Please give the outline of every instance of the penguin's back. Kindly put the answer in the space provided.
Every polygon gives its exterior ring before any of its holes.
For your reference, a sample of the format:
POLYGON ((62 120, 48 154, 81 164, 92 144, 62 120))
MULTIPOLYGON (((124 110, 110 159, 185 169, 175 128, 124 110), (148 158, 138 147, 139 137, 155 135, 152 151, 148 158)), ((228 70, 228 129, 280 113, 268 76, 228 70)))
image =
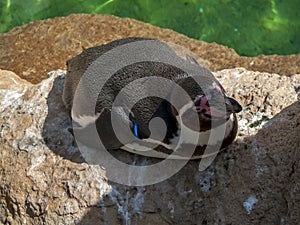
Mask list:
POLYGON ((64 84, 63 95, 63 100, 65 105, 68 110, 71 110, 73 103, 73 99, 80 80, 90 65, 98 58, 102 55, 114 48, 118 46, 137 41, 145 40, 149 40, 151 39, 136 37, 131 38, 119 39, 106 44, 92 47, 85 50, 78 55, 67 61, 67 74, 66 79, 64 84))

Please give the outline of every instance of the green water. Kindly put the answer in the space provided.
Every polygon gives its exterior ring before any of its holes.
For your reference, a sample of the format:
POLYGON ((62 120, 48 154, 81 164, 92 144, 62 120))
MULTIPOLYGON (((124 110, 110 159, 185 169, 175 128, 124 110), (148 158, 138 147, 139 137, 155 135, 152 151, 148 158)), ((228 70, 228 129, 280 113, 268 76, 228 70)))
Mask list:
POLYGON ((189 0, 86 0, 0 0, 0 32, 5 32, 16 26, 28 23, 30 21, 69 15, 71 13, 85 13, 112 14, 121 17, 128 17, 153 24, 162 27, 169 28, 193 38, 210 42, 216 42, 233 48, 241 55, 254 56, 264 54, 279 54, 284 55, 300 53, 300 0, 189 0))

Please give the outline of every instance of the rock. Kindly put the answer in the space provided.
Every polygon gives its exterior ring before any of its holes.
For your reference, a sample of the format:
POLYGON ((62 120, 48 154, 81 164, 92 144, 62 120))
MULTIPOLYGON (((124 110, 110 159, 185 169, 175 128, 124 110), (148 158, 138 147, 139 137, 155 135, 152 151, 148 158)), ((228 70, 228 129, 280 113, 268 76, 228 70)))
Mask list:
POLYGON ((2 100, 1 104, 1 108, 0 110, 3 111, 9 106, 12 104, 21 96, 26 92, 27 88, 32 86, 30 83, 24 80, 20 79, 20 77, 10 71, 1 71, 1 75, 2 77, 0 85, 0 97, 2 100), (20 83, 22 83, 25 85, 20 85, 20 83))
MULTIPOLYGON (((38 84, 32 85, 11 72, 0 70, 0 107, 1 111, 0 128, 1 163, 0 206, 0 221, 5 224, 150 224, 297 224, 300 219, 299 201, 300 147, 300 110, 299 91, 300 75, 282 76, 272 74, 249 71, 241 68, 220 71, 215 73, 229 94, 239 98, 246 108, 240 115, 240 132, 236 141, 226 150, 220 153, 205 171, 198 171, 199 161, 190 161, 177 173, 169 179, 153 185, 137 187, 125 186, 108 181, 106 177, 107 171, 100 166, 87 165, 74 144, 73 136, 66 130, 72 124, 62 104, 61 95, 64 78, 62 70, 51 72, 49 77, 38 84)), ((145 160, 145 158, 117 150, 114 155, 120 155, 125 161, 134 158, 137 162, 145 160)), ((155 159, 146 159, 147 163, 155 163, 155 159)))
MULTIPOLYGON (((45 221, 55 224, 56 222, 69 224, 77 221, 86 213, 84 209, 89 206, 97 205, 102 196, 108 193, 111 188, 105 180, 105 173, 102 169, 93 168, 85 164, 78 164, 64 159, 58 155, 53 153, 45 143, 43 136, 43 128, 46 117, 51 107, 56 107, 56 103, 52 102, 53 105, 47 103, 49 93, 53 87, 55 77, 53 76, 37 85, 33 85, 19 78, 11 72, 0 70, 1 102, 1 118, 0 122, 1 126, 0 132, 1 136, 0 142, 1 150, 1 184, 0 188, 2 208, 7 209, 0 212, 5 214, 1 216, 3 222, 10 224, 41 224, 45 221), (8 73, 14 84, 13 86, 6 76, 8 73), (97 176, 97 180, 93 179, 97 176)), ((65 146, 71 146, 72 142, 65 140, 65 146)))
POLYGON ((97 45, 104 44, 116 39, 135 36, 156 38, 183 46, 189 49, 204 60, 208 67, 213 71, 230 68, 243 67, 249 70, 289 75, 300 73, 300 55, 280 56, 275 55, 269 56, 247 57, 240 57, 235 51, 224 46, 213 43, 207 43, 191 39, 168 29, 163 29, 128 18, 123 19, 108 15, 97 15, 76 14, 65 17, 36 21, 23 26, 14 28, 9 32, 4 34, 0 34, 0 69, 12 70, 22 78, 34 83, 38 83, 43 79, 47 78, 47 72, 58 68, 65 69, 65 62, 84 49, 97 45))
POLYGON ((295 102, 300 99, 299 88, 300 82, 299 75, 291 75, 290 77, 273 74, 248 71, 243 68, 234 68, 236 69, 224 70, 214 73, 214 74, 225 87, 228 94, 238 100, 244 107, 243 114, 238 114, 239 120, 239 135, 247 134, 248 135, 253 135, 258 129, 262 128, 264 123, 281 111, 285 107, 295 102))

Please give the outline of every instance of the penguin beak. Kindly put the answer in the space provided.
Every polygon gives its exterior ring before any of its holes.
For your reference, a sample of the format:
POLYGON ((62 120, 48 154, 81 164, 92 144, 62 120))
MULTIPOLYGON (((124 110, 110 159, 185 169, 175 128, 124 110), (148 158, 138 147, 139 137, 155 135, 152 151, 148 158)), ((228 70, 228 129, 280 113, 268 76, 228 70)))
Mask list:
POLYGON ((217 107, 211 106, 209 106, 208 102, 210 97, 204 96, 205 95, 201 96, 198 96, 194 102, 196 111, 208 117, 209 118, 222 118, 227 117, 232 113, 237 113, 241 111, 242 109, 242 107, 235 99, 225 96, 225 104, 226 110, 224 111, 220 111, 217 107))
POLYGON ((228 97, 225 98, 226 111, 229 113, 238 113, 242 111, 242 107, 235 99, 228 97))

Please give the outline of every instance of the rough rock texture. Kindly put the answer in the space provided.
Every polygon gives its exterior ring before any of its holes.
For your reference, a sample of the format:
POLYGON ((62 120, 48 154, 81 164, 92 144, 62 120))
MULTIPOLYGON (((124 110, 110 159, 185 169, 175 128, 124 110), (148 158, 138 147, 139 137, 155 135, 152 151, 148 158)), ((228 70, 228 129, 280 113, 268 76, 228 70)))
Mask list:
MULTIPOLYGON (((32 85, 8 71, 0 71, 0 108, 1 112, 0 127, 1 164, 0 207, 0 223, 9 224, 147 224, 257 224, 297 224, 300 220, 300 187, 299 183, 300 165, 300 112, 299 89, 300 75, 285 76, 249 71, 239 68, 220 71, 215 73, 230 95, 238 96, 246 109, 239 115, 241 130, 236 142, 225 151, 219 154, 209 168, 202 172, 198 172, 199 161, 191 161, 174 176, 160 183, 144 187, 128 187, 109 182, 105 176, 105 168, 87 165, 83 160, 73 142, 73 136, 66 130, 70 125, 70 120, 62 105, 61 94, 64 78, 63 71, 52 72, 49 78, 36 85, 32 85)), ((134 158, 138 161, 154 162, 155 160, 138 157, 119 151, 118 153, 124 160, 134 158)))
MULTIPOLYGON (((92 168, 85 164, 72 163, 70 160, 66 160, 51 151, 45 144, 42 131, 48 111, 48 107, 56 107, 57 103, 53 102, 47 106, 47 97, 52 88, 54 76, 37 86, 34 86, 23 80, 11 72, 0 70, 1 112, 1 120, 0 140, 1 152, 1 183, 0 192, 1 194, 0 223, 9 224, 55 224, 57 220, 61 224, 70 224, 80 221, 81 217, 87 213, 89 207, 97 205, 100 197, 110 191, 110 187, 105 180, 103 171, 96 168, 92 168), (14 84, 13 86, 9 80, 13 80, 14 84)), ((65 141, 65 147, 71 146, 72 142, 70 139, 65 141)))
POLYGON ((289 75, 300 73, 300 55, 278 56, 239 57, 234 50, 228 48, 214 43, 207 43, 190 39, 183 35, 167 29, 163 29, 131 19, 121 19, 113 16, 105 15, 93 15, 77 14, 62 18, 58 18, 32 22, 30 24, 15 28, 9 32, 4 34, 0 34, 0 68, 13 71, 18 74, 23 78, 33 83, 37 83, 47 77, 47 72, 58 68, 65 68, 65 62, 86 48, 106 43, 116 39, 133 36, 149 37, 156 38, 178 44, 191 50, 197 55, 205 60, 209 68, 214 71, 230 68, 243 67, 253 71, 258 71, 289 75))

